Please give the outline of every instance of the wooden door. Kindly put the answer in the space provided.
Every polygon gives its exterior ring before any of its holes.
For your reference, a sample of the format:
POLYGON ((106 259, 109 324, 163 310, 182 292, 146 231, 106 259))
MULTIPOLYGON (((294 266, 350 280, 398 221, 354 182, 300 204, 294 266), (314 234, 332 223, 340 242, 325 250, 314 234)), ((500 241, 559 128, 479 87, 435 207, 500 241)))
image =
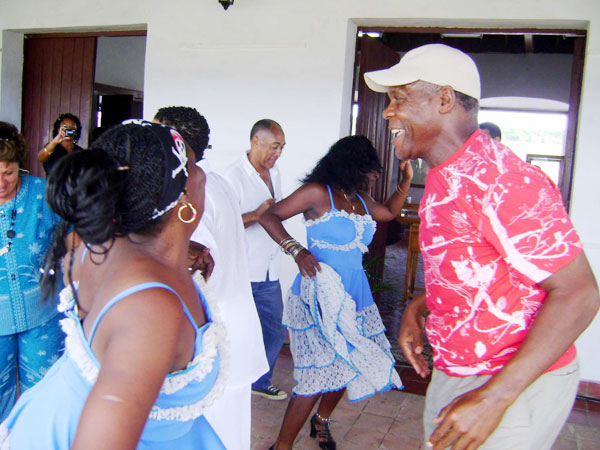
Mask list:
MULTIPOLYGON (((370 71, 384 69, 396 64, 399 60, 398 53, 384 45, 379 39, 364 35, 359 38, 358 73, 358 79, 354 81, 358 89, 358 100, 359 108, 356 125, 356 132, 369 138, 377 150, 379 158, 383 167, 383 172, 378 180, 374 190, 371 194, 377 201, 384 202, 394 187, 390 186, 392 175, 394 153, 391 147, 391 135, 388 129, 387 121, 383 120, 382 113, 388 103, 387 95, 370 90, 364 80, 364 73, 370 71)), ((377 225, 377 230, 367 256, 371 261, 369 265, 370 279, 376 283, 382 280, 383 274, 388 223, 380 221, 377 225)))
POLYGON ((363 35, 360 39, 358 87, 358 99, 359 109, 357 117, 357 133, 367 136, 373 143, 378 152, 378 155, 383 166, 383 173, 377 183, 373 196, 377 201, 384 201, 393 190, 390 186, 392 164, 394 156, 391 146, 391 135, 388 129, 387 121, 383 120, 382 114, 388 103, 387 95, 370 90, 364 80, 364 73, 370 71, 384 69, 396 64, 399 60, 399 54, 385 45, 378 39, 363 35))
POLYGON ((33 175, 44 176, 43 169, 37 158, 37 153, 52 137, 52 126, 59 114, 68 112, 78 116, 82 124, 82 135, 77 145, 87 148, 90 126, 93 83, 95 69, 96 37, 42 37, 32 35, 25 38, 24 59, 22 131, 29 145, 30 151, 27 168, 33 175))

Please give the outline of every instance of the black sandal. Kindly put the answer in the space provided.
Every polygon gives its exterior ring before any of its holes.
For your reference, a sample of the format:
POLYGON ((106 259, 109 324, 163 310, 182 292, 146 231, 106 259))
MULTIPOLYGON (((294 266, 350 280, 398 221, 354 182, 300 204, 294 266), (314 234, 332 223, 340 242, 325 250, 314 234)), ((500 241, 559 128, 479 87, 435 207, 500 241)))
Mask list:
POLYGON ((336 450, 336 444, 331 434, 329 426, 331 420, 323 418, 316 412, 312 417, 310 421, 310 437, 315 438, 318 434, 318 443, 320 448, 326 450, 336 450))

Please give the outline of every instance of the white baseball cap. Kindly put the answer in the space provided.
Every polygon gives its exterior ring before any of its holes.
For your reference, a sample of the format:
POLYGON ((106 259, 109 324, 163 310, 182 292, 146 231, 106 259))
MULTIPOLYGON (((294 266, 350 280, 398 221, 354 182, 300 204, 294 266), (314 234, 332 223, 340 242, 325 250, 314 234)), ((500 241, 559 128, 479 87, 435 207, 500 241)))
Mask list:
POLYGON ((478 70, 473 60, 466 54, 461 51, 443 44, 427 44, 409 51, 401 59, 399 63, 387 69, 364 73, 365 81, 369 88, 377 92, 387 92, 390 86, 403 86, 420 80, 442 86, 450 86, 457 91, 479 100, 481 95, 480 79, 478 70))

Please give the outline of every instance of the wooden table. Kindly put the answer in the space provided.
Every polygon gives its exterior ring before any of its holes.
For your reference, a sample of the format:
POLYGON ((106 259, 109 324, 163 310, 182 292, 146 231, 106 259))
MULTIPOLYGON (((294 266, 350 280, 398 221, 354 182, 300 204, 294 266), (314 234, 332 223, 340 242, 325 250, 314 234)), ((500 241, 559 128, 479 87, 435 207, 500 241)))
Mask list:
POLYGON ((396 218, 396 222, 409 224, 409 233, 407 251, 405 279, 404 290, 404 299, 407 301, 416 296, 417 292, 424 291, 420 288, 415 288, 417 268, 418 266, 418 258, 420 251, 419 246, 418 233, 420 221, 418 214, 418 204, 407 203, 404 207, 401 212, 396 218))

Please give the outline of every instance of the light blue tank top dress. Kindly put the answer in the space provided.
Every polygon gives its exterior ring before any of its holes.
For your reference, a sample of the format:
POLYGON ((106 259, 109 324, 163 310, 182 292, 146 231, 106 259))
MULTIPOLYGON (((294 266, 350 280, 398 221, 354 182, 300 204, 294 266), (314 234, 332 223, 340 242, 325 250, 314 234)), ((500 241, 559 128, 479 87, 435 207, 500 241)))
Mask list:
POLYGON ((394 368, 395 362, 390 350, 391 346, 385 335, 385 329, 373 298, 367 277, 363 268, 362 258, 373 238, 376 226, 363 199, 357 194, 365 209, 365 216, 335 209, 331 188, 327 187, 332 208, 317 220, 306 220, 308 249, 319 262, 322 270, 314 279, 306 278, 298 274, 290 290, 284 306, 283 322, 290 332, 290 346, 294 360, 294 377, 298 384, 294 388, 294 395, 313 395, 346 387, 349 399, 357 401, 391 388, 402 388, 402 383, 394 368))
POLYGON ((75 310, 75 303, 69 287, 62 291, 60 309, 67 317, 60 322, 66 334, 66 348, 64 354, 39 383, 22 395, 6 420, 0 427, 0 448, 24 450, 43 449, 68 450, 72 444, 83 407, 99 372, 100 365, 91 348, 91 343, 99 323, 109 309, 123 299, 139 291, 156 288, 168 289, 180 299, 184 312, 196 331, 194 357, 186 369, 168 375, 163 385, 141 436, 137 449, 176 449, 180 450, 205 449, 218 450, 226 448, 202 414, 221 392, 225 381, 220 369, 220 344, 224 339, 222 326, 214 321, 209 307, 203 294, 198 290, 208 321, 199 328, 185 304, 174 290, 165 284, 152 282, 136 285, 122 292, 107 303, 98 316, 87 339, 75 310))

